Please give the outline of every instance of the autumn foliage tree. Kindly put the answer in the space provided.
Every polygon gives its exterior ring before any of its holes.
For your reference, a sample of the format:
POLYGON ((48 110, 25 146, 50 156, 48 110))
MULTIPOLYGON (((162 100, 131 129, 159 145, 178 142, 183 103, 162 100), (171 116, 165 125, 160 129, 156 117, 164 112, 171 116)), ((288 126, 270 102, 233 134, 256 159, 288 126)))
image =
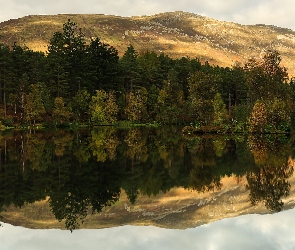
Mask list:
POLYGON ((253 109, 253 110, 249 119, 249 128, 250 132, 259 133, 263 133, 267 124, 267 112, 265 104, 261 101, 257 101, 254 106, 253 109))
POLYGON ((261 53, 261 58, 259 60, 252 58, 245 64, 244 69, 246 73, 246 82, 248 89, 249 98, 252 103, 255 103, 256 100, 267 100, 275 98, 285 98, 289 94, 286 90, 286 86, 288 78, 288 74, 286 68, 280 65, 281 61, 281 55, 276 51, 268 50, 261 53))
POLYGON ((92 96, 92 100, 90 104, 91 120, 95 123, 113 123, 117 121, 117 116, 119 109, 118 105, 116 103, 116 98, 114 92, 107 92, 103 90, 97 90, 95 96, 92 96))
POLYGON ((218 93, 217 93, 214 98, 213 102, 214 114, 214 125, 220 125, 224 124, 227 118, 227 113, 226 106, 222 99, 221 95, 218 93))
POLYGON ((135 90, 126 94, 126 100, 125 115, 127 119, 128 120, 134 122, 141 122, 147 119, 147 102, 148 98, 147 94, 148 94, 147 90, 143 87, 139 88, 135 90))
POLYGON ((169 70, 167 80, 163 81, 162 88, 159 92, 157 102, 158 113, 157 116, 157 120, 165 124, 175 124, 183 122, 184 118, 183 113, 185 105, 184 92, 182 86, 178 83, 177 72, 174 70, 169 70))
POLYGON ((31 90, 29 94, 27 95, 26 100, 25 111, 26 119, 30 124, 33 120, 33 124, 35 127, 36 119, 41 119, 41 115, 45 113, 46 112, 45 109, 42 98, 42 93, 40 87, 37 85, 33 85, 33 83, 30 87, 31 90))
POLYGON ((245 66, 246 76, 246 82, 247 82, 250 104, 254 103, 253 109, 249 120, 250 132, 273 132, 281 130, 286 131, 290 128, 292 104, 291 101, 290 89, 287 83, 288 75, 285 67, 280 66, 281 57, 277 51, 267 50, 262 53, 260 60, 251 59, 245 66))
POLYGON ((54 108, 52 114, 53 119, 56 124, 59 125, 65 122, 69 121, 69 120, 72 116, 72 112, 70 108, 65 106, 65 103, 62 97, 56 97, 54 103, 54 108))

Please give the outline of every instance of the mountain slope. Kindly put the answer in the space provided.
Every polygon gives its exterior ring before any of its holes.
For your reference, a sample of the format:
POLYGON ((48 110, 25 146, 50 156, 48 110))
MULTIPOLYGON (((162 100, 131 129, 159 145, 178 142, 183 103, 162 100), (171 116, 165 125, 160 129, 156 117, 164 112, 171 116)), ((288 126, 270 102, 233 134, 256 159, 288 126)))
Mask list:
POLYGON ((0 23, 0 30, 1 42, 11 45, 15 42, 21 45, 25 45, 34 50, 42 51, 46 51, 48 43, 54 32, 62 30, 62 24, 69 19, 77 23, 84 33, 87 38, 98 37, 103 41, 117 48, 121 56, 131 43, 138 52, 149 50, 159 53, 163 52, 168 55, 175 58, 184 56, 197 57, 203 62, 207 60, 211 63, 222 66, 231 66, 236 62, 244 63, 250 57, 258 57, 263 49, 275 49, 281 54, 283 59, 282 64, 287 67, 290 75, 295 75, 295 67, 293 60, 295 53, 295 31, 274 26, 260 25, 242 25, 234 23, 215 20, 195 14, 183 12, 170 12, 149 16, 124 17, 94 14, 88 15, 73 14, 71 15, 49 15, 29 16, 0 23))

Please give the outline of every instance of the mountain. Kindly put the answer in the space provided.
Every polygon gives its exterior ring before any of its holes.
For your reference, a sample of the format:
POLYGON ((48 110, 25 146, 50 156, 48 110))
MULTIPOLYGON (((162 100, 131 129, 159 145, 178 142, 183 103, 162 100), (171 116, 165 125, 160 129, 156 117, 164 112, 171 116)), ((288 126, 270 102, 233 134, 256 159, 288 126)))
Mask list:
POLYGON ((132 44, 138 52, 149 50, 159 53, 163 52, 173 58, 188 56, 192 58, 197 57, 203 62, 206 61, 213 64, 223 66, 231 66, 238 62, 243 64, 249 58, 254 57, 258 57, 264 49, 275 49, 282 55, 282 64, 287 67, 288 71, 291 76, 295 75, 295 65, 293 61, 295 54, 295 31, 289 29, 273 26, 260 24, 254 25, 241 25, 236 23, 214 20, 214 19, 190 13, 177 11, 179 12, 170 12, 149 16, 143 16, 125 17, 97 14, 81 15, 83 14, 39 15, 28 16, 21 18, 7 21, 0 23, 0 30, 1 42, 11 45, 15 42, 20 45, 25 45, 33 50, 42 51, 46 52, 48 43, 54 32, 62 30, 62 25, 69 19, 75 22, 80 27, 87 38, 98 37, 105 43, 112 45, 119 51, 119 55, 122 55, 128 46, 132 44))

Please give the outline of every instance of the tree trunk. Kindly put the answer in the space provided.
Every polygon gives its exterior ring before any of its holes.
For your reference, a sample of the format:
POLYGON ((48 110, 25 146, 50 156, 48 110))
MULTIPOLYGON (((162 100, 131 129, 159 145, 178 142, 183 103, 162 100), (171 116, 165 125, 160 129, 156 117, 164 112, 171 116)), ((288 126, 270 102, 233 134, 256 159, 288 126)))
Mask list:
POLYGON ((229 91, 228 100, 228 115, 231 115, 231 94, 229 91))

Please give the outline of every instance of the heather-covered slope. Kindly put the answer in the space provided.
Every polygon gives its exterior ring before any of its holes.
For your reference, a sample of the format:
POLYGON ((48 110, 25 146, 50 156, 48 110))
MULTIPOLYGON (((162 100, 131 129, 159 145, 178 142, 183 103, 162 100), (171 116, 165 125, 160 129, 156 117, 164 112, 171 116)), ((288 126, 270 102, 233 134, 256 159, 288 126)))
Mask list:
POLYGON ((265 49, 275 49, 280 53, 283 59, 283 63, 288 69, 291 76, 295 75, 295 67, 292 59, 295 55, 295 32, 291 30, 273 26, 269 26, 261 24, 257 25, 242 25, 234 23, 215 20, 195 14, 183 12, 171 12, 148 16, 125 17, 102 15, 81 15, 77 14, 67 15, 51 15, 29 16, 0 23, 0 29, 1 41, 11 45, 15 42, 21 45, 25 45, 34 50, 42 51, 46 51, 48 42, 54 32, 62 29, 62 24, 69 19, 77 23, 87 37, 100 37, 103 42, 108 43, 118 49, 120 56, 131 43, 137 51, 151 50, 158 53, 163 52, 168 55, 175 58, 184 56, 197 57, 202 61, 206 61, 223 66, 231 66, 236 62, 244 63, 248 57, 258 56, 265 49))

